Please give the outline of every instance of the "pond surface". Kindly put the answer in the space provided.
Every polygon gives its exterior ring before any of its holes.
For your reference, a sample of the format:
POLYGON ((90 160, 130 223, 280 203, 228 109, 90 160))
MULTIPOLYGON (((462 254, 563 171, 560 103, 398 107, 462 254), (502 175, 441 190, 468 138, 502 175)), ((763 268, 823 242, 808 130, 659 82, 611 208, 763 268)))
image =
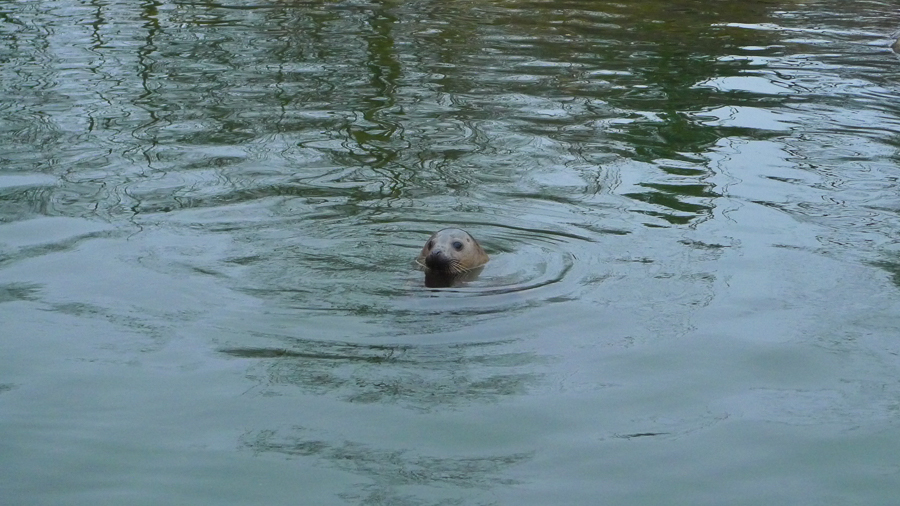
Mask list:
POLYGON ((60 0, 0 2, 0 483, 5 505, 187 504, 486 505, 608 504, 619 505, 896 504, 900 471, 900 60, 890 49, 900 18, 892 2, 794 1, 338 1, 205 2, 60 0), (492 257, 478 278, 450 288, 427 288, 413 260, 430 234, 445 225, 466 228, 492 257))

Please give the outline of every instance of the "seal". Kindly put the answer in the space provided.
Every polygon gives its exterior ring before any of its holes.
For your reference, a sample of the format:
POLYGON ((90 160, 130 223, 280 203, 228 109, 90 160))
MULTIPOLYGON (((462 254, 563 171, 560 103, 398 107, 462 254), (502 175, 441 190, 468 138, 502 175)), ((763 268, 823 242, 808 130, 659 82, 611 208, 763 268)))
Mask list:
MULTIPOLYGON (((466 231, 456 228, 446 228, 437 231, 427 241, 416 260, 419 265, 425 268, 426 276, 426 286, 451 286, 461 279, 464 274, 476 274, 481 267, 488 262, 489 258, 477 241, 466 231)), ((475 276, 465 276, 464 280, 475 276)))

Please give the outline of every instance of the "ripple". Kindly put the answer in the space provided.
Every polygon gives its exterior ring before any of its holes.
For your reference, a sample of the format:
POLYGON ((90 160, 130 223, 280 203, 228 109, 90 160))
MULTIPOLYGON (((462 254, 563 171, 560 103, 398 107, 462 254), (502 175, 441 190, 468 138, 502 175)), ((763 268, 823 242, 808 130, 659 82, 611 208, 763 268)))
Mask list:
POLYGON ((462 286, 439 289, 440 292, 467 294, 482 296, 531 291, 563 282, 575 263, 575 256, 563 247, 572 235, 557 232, 520 230, 508 228, 502 232, 481 241, 483 245, 492 255, 492 259, 478 278, 462 286))
POLYGON ((14 222, 0 225, 0 263, 12 262, 43 255, 49 253, 73 248, 83 241, 94 238, 112 236, 120 233, 105 224, 83 219, 56 217, 43 217, 14 222))

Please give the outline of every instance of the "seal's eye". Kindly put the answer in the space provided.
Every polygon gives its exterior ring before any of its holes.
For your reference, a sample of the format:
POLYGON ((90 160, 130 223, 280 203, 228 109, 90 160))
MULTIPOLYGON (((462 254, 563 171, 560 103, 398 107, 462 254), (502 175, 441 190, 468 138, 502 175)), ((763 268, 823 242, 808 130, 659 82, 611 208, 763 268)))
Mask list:
POLYGON ((463 247, 463 246, 462 242, 458 241, 454 241, 452 244, 453 247, 458 251, 460 251, 463 247))
POLYGON ((428 250, 432 249, 433 245, 433 241, 429 240, 426 245, 426 247, 428 250))

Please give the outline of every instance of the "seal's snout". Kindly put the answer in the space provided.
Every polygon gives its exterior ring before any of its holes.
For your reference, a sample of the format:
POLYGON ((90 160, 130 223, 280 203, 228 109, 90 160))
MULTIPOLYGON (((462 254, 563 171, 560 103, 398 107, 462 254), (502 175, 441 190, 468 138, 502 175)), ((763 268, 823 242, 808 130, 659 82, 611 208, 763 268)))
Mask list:
POLYGON ((430 269, 438 271, 449 271, 450 269, 451 262, 450 258, 443 254, 442 250, 432 250, 425 258, 424 264, 430 269))

